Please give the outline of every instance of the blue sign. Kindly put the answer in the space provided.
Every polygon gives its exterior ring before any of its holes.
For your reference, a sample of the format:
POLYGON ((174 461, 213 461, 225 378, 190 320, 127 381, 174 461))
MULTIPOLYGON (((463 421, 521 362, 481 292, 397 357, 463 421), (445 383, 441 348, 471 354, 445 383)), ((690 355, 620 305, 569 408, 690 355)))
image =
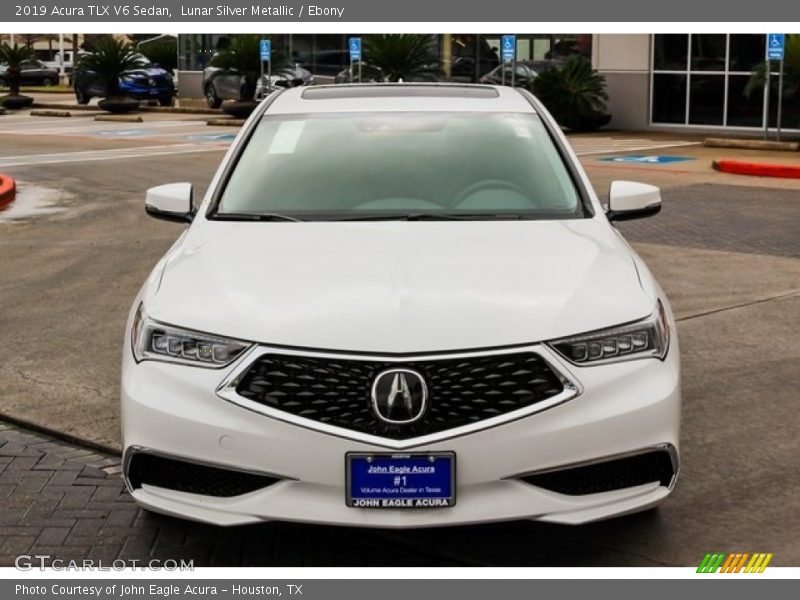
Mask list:
POLYGON ((349 46, 350 58, 351 62, 361 61, 362 55, 362 42, 361 38, 357 37, 349 38, 349 46))
POLYGON ((652 164, 657 164, 655 165, 695 160, 693 157, 689 157, 669 155, 653 155, 649 156, 641 155, 629 155, 625 156, 618 156, 601 158, 597 160, 608 162, 627 163, 652 164))
POLYGON ((516 35, 503 35, 501 43, 501 52, 503 61, 514 61, 516 57, 516 35))
POLYGON ((271 40, 267 39, 262 39, 260 42, 260 60, 263 62, 271 62, 271 40))
POLYGON ((767 34, 767 58, 770 60, 784 60, 785 37, 784 34, 770 33, 772 34, 767 34))

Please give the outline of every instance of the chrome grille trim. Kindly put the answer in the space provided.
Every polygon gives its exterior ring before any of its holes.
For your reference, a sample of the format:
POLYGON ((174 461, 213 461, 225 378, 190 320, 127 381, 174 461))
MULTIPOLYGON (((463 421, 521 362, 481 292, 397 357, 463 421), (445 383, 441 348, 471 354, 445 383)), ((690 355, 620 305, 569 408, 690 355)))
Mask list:
POLYGON ((555 353, 543 344, 488 350, 480 350, 443 353, 425 353, 397 356, 383 354, 351 353, 328 351, 298 350, 263 345, 255 346, 235 363, 234 367, 217 388, 216 392, 219 397, 240 407, 268 417, 322 433, 371 445, 393 449, 405 449, 431 444, 502 425, 554 407, 579 396, 584 390, 555 353), (564 388, 562 392, 550 398, 518 410, 473 423, 417 437, 399 440, 359 432, 294 415, 248 399, 240 395, 236 389, 242 377, 259 358, 266 354, 279 354, 289 356, 338 360, 354 360, 395 363, 399 365, 416 361, 430 360, 430 361, 510 354, 516 354, 521 352, 529 352, 538 355, 562 381, 564 388))

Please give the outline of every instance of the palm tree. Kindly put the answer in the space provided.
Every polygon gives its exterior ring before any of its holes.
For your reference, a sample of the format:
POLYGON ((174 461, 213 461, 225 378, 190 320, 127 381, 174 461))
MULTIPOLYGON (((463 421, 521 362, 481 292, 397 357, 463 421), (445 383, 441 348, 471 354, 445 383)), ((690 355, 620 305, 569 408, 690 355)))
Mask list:
POLYGON ((35 57, 34 51, 29 46, 21 46, 15 43, 12 47, 7 43, 3 43, 0 47, 0 65, 4 65, 6 68, 4 79, 10 89, 10 93, 2 98, 0 103, 7 108, 20 108, 31 104, 33 99, 27 96, 20 95, 21 69, 23 63, 32 63, 37 66, 41 64, 35 57))
POLYGON ((608 98, 604 76, 593 69, 589 60, 581 54, 574 54, 569 56, 562 65, 545 70, 533 79, 531 86, 533 92, 542 102, 561 126, 574 130, 584 131, 597 129, 608 123, 611 117, 607 112, 605 102, 608 98))
MULTIPOLYGON (((796 101, 800 101, 800 35, 796 34, 786 35, 785 46, 784 71, 784 97, 794 97, 796 101)), ((767 62, 765 61, 755 67, 744 90, 744 95, 749 98, 756 90, 762 90, 765 84, 766 78, 767 62)), ((779 71, 779 61, 771 61, 770 68, 770 73, 774 75, 779 71)))
MULTIPOLYGON (((260 58, 260 35, 247 34, 233 36, 227 46, 219 51, 213 58, 212 65, 225 71, 238 74, 242 79, 242 87, 240 100, 245 103, 254 101, 258 79, 261 75, 262 65, 260 58)), ((272 52, 271 71, 273 76, 282 75, 293 76, 294 66, 285 56, 279 53, 272 52)))
POLYGON ((119 80, 122 74, 128 70, 143 66, 144 62, 136 52, 131 44, 106 36, 96 41, 92 46, 92 52, 82 57, 79 68, 93 72, 98 79, 104 86, 107 98, 120 98, 119 80))
POLYGON ((384 34, 367 36, 364 43, 364 54, 365 62, 371 67, 380 71, 386 81, 435 81, 441 73, 441 69, 434 36, 423 34, 384 34))

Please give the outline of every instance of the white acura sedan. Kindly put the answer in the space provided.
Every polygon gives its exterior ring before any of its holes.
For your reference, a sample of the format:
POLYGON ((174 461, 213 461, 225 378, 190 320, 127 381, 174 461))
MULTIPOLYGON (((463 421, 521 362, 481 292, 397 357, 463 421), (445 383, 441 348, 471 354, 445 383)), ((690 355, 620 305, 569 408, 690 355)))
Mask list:
POLYGON ((123 352, 122 397, 125 481, 135 500, 146 509, 221 525, 280 520, 381 527, 421 527, 522 519, 579 524, 654 507, 668 496, 677 478, 680 407, 679 353, 673 317, 663 291, 611 222, 655 215, 661 206, 657 187, 623 181, 612 183, 607 206, 601 204, 568 142, 544 107, 526 91, 504 87, 428 84, 311 86, 278 92, 264 100, 237 136, 202 200, 195 202, 188 182, 160 186, 147 192, 146 209, 154 218, 191 223, 151 273, 132 305, 123 352))

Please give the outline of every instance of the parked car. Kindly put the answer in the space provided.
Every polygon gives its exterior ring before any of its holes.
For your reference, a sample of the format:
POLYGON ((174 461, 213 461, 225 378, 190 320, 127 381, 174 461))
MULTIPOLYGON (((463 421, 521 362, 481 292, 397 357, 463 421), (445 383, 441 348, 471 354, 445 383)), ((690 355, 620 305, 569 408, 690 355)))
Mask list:
POLYGON ((655 215, 662 206, 658 187, 626 181, 613 182, 604 207, 554 119, 528 90, 478 85, 366 84, 283 89, 261 103, 220 164, 205 195, 195 200, 191 183, 167 184, 148 190, 144 206, 151 217, 190 224, 148 277, 131 305, 122 352, 121 391, 123 475, 134 500, 147 509, 224 526, 275 520, 381 527, 447 526, 517 519, 579 524, 652 508, 667 498, 677 479, 680 408, 680 358, 674 318, 664 292, 613 223, 655 215))
MULTIPOLYGON (((59 71, 35 62, 23 62, 21 65, 21 85, 31 85, 50 86, 58 84, 59 80, 59 71)), ((0 66, 0 84, 7 85, 5 74, 8 68, 4 66, 0 66)))
POLYGON ((499 65, 492 70, 481 77, 479 81, 481 83, 496 85, 512 85, 512 73, 515 86, 528 88, 533 80, 540 72, 556 66, 561 63, 551 60, 538 60, 536 61, 518 61, 513 69, 510 63, 499 65))
MULTIPOLYGON (((164 107, 173 104, 176 91, 172 75, 166 70, 157 65, 151 63, 144 55, 139 55, 142 66, 138 68, 125 71, 119 79, 120 94, 139 100, 154 100, 164 107)), ((73 73, 73 85, 77 103, 87 105, 93 97, 106 97, 107 91, 104 82, 98 78, 94 72, 82 67, 80 63, 73 73)))
POLYGON ((270 76, 266 75, 257 82, 255 95, 256 99, 262 99, 269 89, 274 90, 284 88, 313 85, 315 81, 314 75, 308 70, 295 64, 294 72, 290 74, 283 74, 270 76), (266 85, 269 80, 271 85, 266 85))
POLYGON ((458 56, 453 59, 451 67, 451 77, 454 81, 465 82, 476 82, 479 78, 480 74, 486 73, 499 65, 499 59, 494 55, 482 55, 479 62, 473 56, 458 56))
MULTIPOLYGON (((243 95, 244 80, 242 75, 234 70, 227 70, 214 65, 214 57, 203 71, 203 90, 209 108, 219 108, 224 100, 241 100, 243 95)), ((295 64, 294 74, 272 74, 271 88, 282 88, 312 85, 315 77, 307 70, 295 64)), ((257 82, 256 93, 256 99, 261 98, 267 88, 267 74, 257 82)))

